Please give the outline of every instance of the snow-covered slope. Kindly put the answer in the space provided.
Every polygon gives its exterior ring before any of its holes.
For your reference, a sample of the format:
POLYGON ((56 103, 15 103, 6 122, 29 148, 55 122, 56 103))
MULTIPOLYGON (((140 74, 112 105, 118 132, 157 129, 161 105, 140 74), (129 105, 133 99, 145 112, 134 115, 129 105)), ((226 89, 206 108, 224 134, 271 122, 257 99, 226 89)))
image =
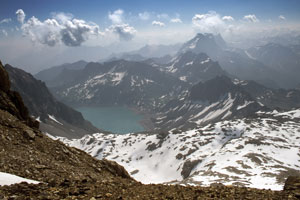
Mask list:
POLYGON ((285 178, 291 174, 300 173, 300 109, 287 112, 257 112, 253 118, 247 118, 227 121, 222 121, 204 126, 200 126, 192 130, 186 131, 175 130, 156 134, 132 134, 122 135, 97 133, 91 136, 86 136, 81 139, 68 140, 64 138, 58 138, 67 144, 82 149, 98 159, 106 158, 117 162, 125 167, 131 174, 136 179, 144 183, 170 183, 193 184, 207 185, 218 182, 228 185, 245 185, 249 187, 262 188, 268 188, 278 190, 282 189, 285 178))
POLYGON ((26 182, 30 184, 37 184, 40 182, 32 180, 23 178, 12 174, 1 172, 0 173, 0 186, 15 184, 23 182, 26 182))

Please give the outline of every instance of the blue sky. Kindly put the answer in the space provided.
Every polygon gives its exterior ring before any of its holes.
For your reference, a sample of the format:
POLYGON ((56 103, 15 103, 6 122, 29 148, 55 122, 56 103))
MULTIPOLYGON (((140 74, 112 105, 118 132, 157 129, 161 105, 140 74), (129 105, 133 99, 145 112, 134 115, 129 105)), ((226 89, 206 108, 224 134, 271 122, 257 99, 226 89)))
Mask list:
POLYGON ((24 63, 28 60, 27 65, 41 65, 28 62, 38 54, 40 58, 51 58, 59 52, 70 50, 75 47, 90 46, 97 46, 106 47, 108 52, 133 50, 141 47, 146 44, 172 44, 185 42, 199 32, 221 33, 225 40, 237 43, 241 41, 230 41, 233 40, 242 40, 280 34, 300 32, 300 0, 179 0, 112 0, 108 1, 100 0, 17 0, 2 0, 0 10, 0 59, 14 63, 24 63))
POLYGON ((122 9, 128 13, 137 14, 144 11, 160 13, 166 13, 170 15, 177 13, 181 15, 183 19, 189 20, 195 13, 204 13, 208 11, 213 10, 223 15, 230 15, 236 18, 242 18, 244 15, 252 13, 261 18, 266 19, 275 19, 278 15, 282 15, 291 20, 299 20, 300 14, 300 0, 218 0, 220 1, 204 0, 193 1, 189 0, 162 0, 158 1, 154 0, 117 0, 106 1, 100 0, 96 1, 76 0, 53 0, 49 1, 45 0, 4 0, 1 2, 0 15, 0 19, 9 18, 13 18, 17 9, 23 9, 27 16, 35 16, 44 19, 50 16, 50 13, 55 12, 60 12, 71 13, 77 17, 93 21, 100 24, 103 23, 109 11, 113 11, 117 9, 122 9))

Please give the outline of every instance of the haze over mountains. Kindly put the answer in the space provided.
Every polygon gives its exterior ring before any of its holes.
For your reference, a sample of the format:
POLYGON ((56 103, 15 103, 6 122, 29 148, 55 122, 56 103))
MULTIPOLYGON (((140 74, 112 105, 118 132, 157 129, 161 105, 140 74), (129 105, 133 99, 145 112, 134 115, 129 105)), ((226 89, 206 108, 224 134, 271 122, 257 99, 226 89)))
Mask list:
MULTIPOLYGON (((149 46, 134 52, 130 52, 113 58, 113 60, 124 59, 130 61, 135 61, 142 62, 144 59, 148 64, 157 65, 161 68, 167 65, 169 66, 169 71, 176 72, 171 66, 178 68, 178 65, 188 64, 192 64, 193 59, 201 59, 199 56, 192 55, 192 53, 205 53, 211 60, 219 63, 220 67, 230 75, 243 80, 254 80, 269 87, 276 88, 294 88, 299 84, 299 80, 295 77, 298 72, 299 58, 299 54, 295 45, 291 45, 287 46, 267 44, 264 48, 254 47, 247 50, 244 50, 231 47, 224 41, 221 35, 205 34, 197 34, 195 37, 185 43, 179 48, 176 46, 173 47, 173 52, 167 51, 170 54, 168 58, 164 54, 160 59, 156 55, 152 53, 149 46), (272 59, 267 58, 273 55, 273 50, 275 55, 280 54, 280 56, 276 56, 272 59), (175 49, 179 49, 175 55, 174 56, 175 49), (278 62, 274 59, 281 60, 278 62), (257 54, 259 57, 255 58, 257 54), (286 68, 283 66, 289 66, 286 68)), ((45 81, 48 81, 54 77, 39 77, 42 72, 40 72, 35 76, 45 81)), ((159 51, 166 48, 166 46, 159 46, 152 48, 159 51)), ((73 63, 73 65, 78 65, 72 69, 79 69, 83 63, 73 63)), ((70 69, 71 67, 61 66, 62 69, 70 69)), ((206 60, 202 58, 202 62, 206 60)), ((108 62, 112 60, 109 58, 108 62)), ((217 70, 212 68, 211 70, 217 70)))
POLYGON ((280 189, 286 176, 292 173, 299 173, 299 165, 291 160, 298 160, 298 154, 281 159, 286 154, 279 149, 296 149, 294 140, 297 140, 300 100, 300 90, 296 88, 300 81, 292 74, 299 68, 298 62, 299 56, 296 52, 297 48, 271 44, 265 46, 243 50, 231 47, 222 39, 221 35, 205 34, 199 34, 182 45, 176 53, 162 59, 145 55, 140 55, 135 52, 128 53, 100 63, 81 61, 54 67, 36 74, 36 78, 40 78, 44 80, 56 98, 69 105, 96 106, 105 106, 120 105, 132 107, 151 115, 147 123, 151 123, 152 129, 146 133, 122 135, 110 135, 102 132, 79 139, 58 138, 64 142, 81 149, 100 159, 105 158, 113 159, 124 166, 137 179, 147 183, 153 182, 157 183, 168 182, 205 185, 222 180, 223 183, 265 188, 280 189), (280 62, 268 59, 269 55, 277 52, 282 55, 281 51, 285 51, 286 60, 279 58, 280 62), (156 162, 168 157, 167 161, 163 166, 156 162), (167 168, 172 170, 169 175, 164 175, 167 168), (177 153, 176 144, 180 143, 181 147, 177 153), (235 161, 229 162, 228 157, 235 157, 235 161), (280 67, 284 65, 290 65, 291 69, 280 67), (261 169, 260 173, 255 173, 255 169, 261 169), (126 155, 119 155, 122 150, 126 155), (263 180, 259 185, 257 179, 263 180), (215 148, 217 143, 221 148, 215 148), (222 164, 216 164, 222 159, 222 164), (198 154, 204 150, 205 154, 198 154), (147 178, 151 174, 152 179, 147 178))
MULTIPOLYGON (((219 180, 223 183, 265 188, 282 189, 283 178, 292 173, 299 173, 299 165, 292 160, 298 160, 298 153, 285 157, 288 153, 279 149, 288 149, 292 152, 296 145, 299 123, 300 91, 296 87, 299 83, 292 73, 299 69, 297 48, 272 44, 247 50, 242 50, 229 47, 220 35, 206 34, 197 34, 194 38, 183 44, 175 54, 164 59, 140 56, 134 52, 100 63, 81 61, 54 67, 39 73, 35 77, 43 79, 57 98, 70 105, 91 105, 95 106, 114 105, 126 105, 151 114, 149 121, 153 128, 152 132, 124 135, 110 135, 103 132, 77 139, 58 138, 64 142, 86 151, 95 157, 112 159, 123 165, 135 178, 146 183, 159 183, 166 182, 207 185, 219 180), (278 61, 269 59, 271 55, 278 53, 278 61), (279 85, 296 89, 276 89, 279 85), (158 164, 161 159, 167 160, 164 165, 158 164), (234 158, 235 161, 229 162, 228 157, 234 158), (263 180, 259 185, 255 179, 263 180), (181 145, 177 152, 176 143, 181 145), (127 155, 119 155, 121 150, 127 155), (284 54, 286 60, 279 57, 284 54), (292 68, 282 68, 287 65, 292 68), (147 178, 150 173, 152 179, 147 178), (166 174, 167 167, 170 173, 166 174), (257 169, 262 170, 256 174, 257 169)), ((59 111, 44 110, 44 106, 36 106, 34 110, 25 96, 35 96, 20 86, 30 85, 28 81, 17 84, 27 74, 8 65, 6 69, 10 73, 13 87, 19 90, 36 117, 63 125, 62 131, 70 132, 71 128, 67 126, 59 111)), ((78 121, 74 124, 80 129, 85 129, 91 132, 100 132, 87 127, 78 121)), ((49 93, 43 102, 49 109, 53 98, 49 93)), ((49 133, 55 136, 59 135, 57 129, 52 127, 49 133)), ((82 133, 75 135, 61 134, 61 136, 80 137, 82 133)), ((37 89, 47 90, 40 82, 37 89)), ((58 108, 61 103, 57 102, 53 107, 58 108)), ((27 75, 29 80, 35 82, 34 78, 27 75)))
MULTIPOLYGON (((299 56, 294 48, 271 44, 261 47, 254 47, 248 50, 243 50, 231 47, 225 42, 220 34, 216 35, 205 33, 200 33, 179 47, 174 45, 178 51, 163 62, 158 58, 154 58, 150 46, 145 47, 138 51, 132 52, 105 62, 99 63, 81 61, 54 67, 40 72, 34 76, 43 80, 58 99, 70 105, 77 106, 104 106, 119 105, 132 107, 152 114, 148 121, 154 129, 188 128, 228 119, 252 116, 255 112, 275 109, 288 110, 299 107, 300 92, 297 88, 299 81, 295 76, 299 67, 299 56), (281 55, 281 48, 286 59, 277 58, 280 62, 273 61, 268 58, 273 51, 281 55), (296 89, 277 89, 278 87, 294 88, 296 89), (278 67, 285 65, 291 68, 278 67), (142 56, 136 53, 141 52, 142 56)), ((154 50, 168 48, 165 46, 157 46, 154 50)))

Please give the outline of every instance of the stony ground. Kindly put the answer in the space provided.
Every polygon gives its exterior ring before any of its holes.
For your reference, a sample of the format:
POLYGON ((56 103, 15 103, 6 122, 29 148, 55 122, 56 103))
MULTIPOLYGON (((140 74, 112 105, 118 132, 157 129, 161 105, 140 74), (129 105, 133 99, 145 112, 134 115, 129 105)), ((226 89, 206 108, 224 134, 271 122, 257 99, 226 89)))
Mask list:
POLYGON ((0 200, 1 198, 1 194, 3 199, 87 199, 91 200, 98 199, 177 199, 183 200, 184 199, 235 199, 252 200, 259 199, 263 200, 270 199, 279 199, 284 200, 291 199, 297 199, 292 193, 280 191, 262 190, 246 188, 223 186, 222 185, 213 187, 187 187, 176 185, 171 186, 163 185, 146 185, 133 181, 128 181, 112 179, 110 180, 106 180, 91 182, 84 180, 72 182, 66 180, 60 183, 54 184, 43 184, 35 185, 24 183, 10 186, 0 187, 0 200))

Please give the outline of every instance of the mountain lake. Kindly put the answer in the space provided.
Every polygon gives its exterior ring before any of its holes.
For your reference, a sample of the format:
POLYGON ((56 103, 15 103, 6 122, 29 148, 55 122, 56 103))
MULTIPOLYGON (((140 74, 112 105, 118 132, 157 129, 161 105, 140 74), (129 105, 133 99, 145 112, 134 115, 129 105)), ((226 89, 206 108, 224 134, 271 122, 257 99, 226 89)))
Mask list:
POLYGON ((145 130, 143 126, 139 123, 143 119, 143 115, 136 113, 134 110, 124 106, 106 106, 104 107, 85 106, 81 107, 76 107, 75 109, 80 112, 81 112, 84 118, 92 123, 96 127, 103 130, 108 131, 119 134, 123 134, 136 132, 140 132, 145 130))

